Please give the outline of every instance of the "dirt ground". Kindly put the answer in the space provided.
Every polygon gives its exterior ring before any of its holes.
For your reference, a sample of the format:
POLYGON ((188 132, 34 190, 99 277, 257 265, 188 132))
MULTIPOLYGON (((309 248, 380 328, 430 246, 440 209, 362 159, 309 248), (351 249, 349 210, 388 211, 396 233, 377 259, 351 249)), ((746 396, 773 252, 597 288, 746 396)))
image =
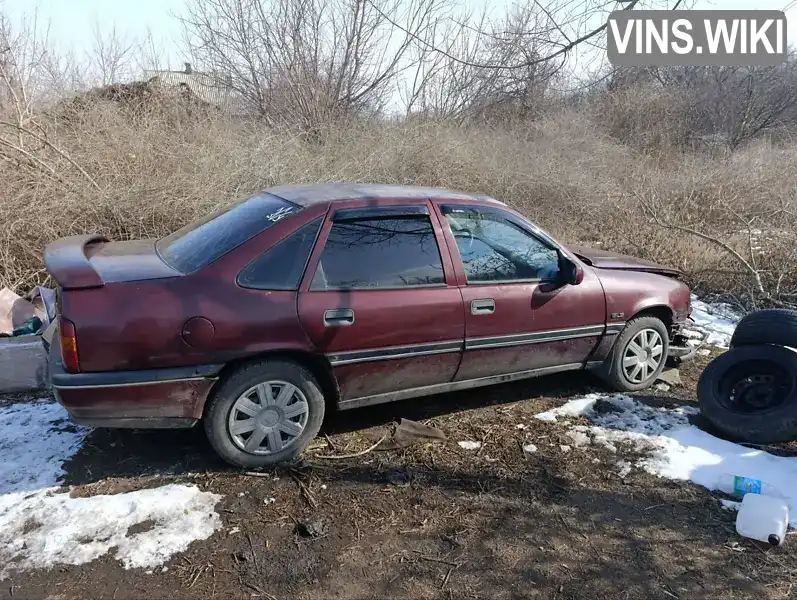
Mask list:
MULTIPOLYGON (((318 440, 308 455, 353 453, 368 448, 403 417, 433 425, 446 433, 450 442, 423 443, 401 451, 373 452, 343 461, 307 457, 297 465, 254 476, 229 469, 213 455, 200 430, 153 432, 95 430, 66 468, 73 495, 107 494, 186 481, 225 496, 216 508, 226 527, 149 574, 141 569, 125 570, 110 554, 92 563, 17 574, 0 584, 1 598, 110 598, 423 599, 627 598, 632 599, 715 598, 797 598, 793 537, 777 550, 740 538, 734 530, 734 513, 721 510, 716 499, 703 488, 652 477, 635 469, 623 480, 614 467, 618 457, 592 445, 563 453, 559 445, 570 443, 561 425, 534 420, 532 415, 563 402, 566 397, 604 390, 595 378, 567 375, 427 398, 330 415, 318 440), (461 440, 483 441, 480 451, 464 451, 455 442, 461 440), (309 519, 318 536, 306 538, 299 530, 309 519), (525 455, 521 441, 534 441, 539 451, 525 455)), ((636 396, 646 402, 669 406, 693 402, 696 380, 707 357, 681 368, 683 384, 668 391, 636 396)), ((795 447, 774 448, 780 454, 797 455, 795 447)))

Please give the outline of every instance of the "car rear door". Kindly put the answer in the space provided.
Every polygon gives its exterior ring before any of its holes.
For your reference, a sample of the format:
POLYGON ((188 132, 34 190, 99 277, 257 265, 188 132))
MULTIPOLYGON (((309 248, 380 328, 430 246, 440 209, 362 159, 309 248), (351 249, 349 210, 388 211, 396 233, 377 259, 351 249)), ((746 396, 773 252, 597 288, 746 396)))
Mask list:
POLYGON ((361 201, 353 201, 345 206, 331 209, 310 260, 299 294, 299 315, 303 327, 318 350, 328 357, 340 388, 341 400, 350 406, 387 400, 380 396, 392 392, 452 381, 458 368, 464 343, 465 325, 462 299, 440 224, 429 203, 402 204, 398 203, 368 207, 361 201))
POLYGON ((559 277, 560 251, 552 240, 513 213, 498 207, 440 203, 439 207, 442 225, 452 251, 463 295, 466 324, 466 344, 460 368, 456 376, 457 381, 530 371, 578 368, 588 359, 603 335, 605 323, 605 300, 602 287, 596 275, 588 268, 584 269, 584 279, 578 286, 562 283, 559 277))

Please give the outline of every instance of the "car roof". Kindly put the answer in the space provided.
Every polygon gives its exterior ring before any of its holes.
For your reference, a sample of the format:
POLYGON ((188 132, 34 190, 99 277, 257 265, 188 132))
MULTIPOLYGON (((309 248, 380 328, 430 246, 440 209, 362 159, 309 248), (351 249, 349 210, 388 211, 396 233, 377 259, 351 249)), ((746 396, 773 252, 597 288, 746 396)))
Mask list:
POLYGON ((505 206, 504 203, 484 195, 460 192, 441 188, 405 185, 352 183, 329 183, 323 184, 280 186, 269 188, 263 191, 304 207, 316 204, 359 199, 401 199, 421 201, 429 198, 433 198, 465 202, 486 202, 505 206))

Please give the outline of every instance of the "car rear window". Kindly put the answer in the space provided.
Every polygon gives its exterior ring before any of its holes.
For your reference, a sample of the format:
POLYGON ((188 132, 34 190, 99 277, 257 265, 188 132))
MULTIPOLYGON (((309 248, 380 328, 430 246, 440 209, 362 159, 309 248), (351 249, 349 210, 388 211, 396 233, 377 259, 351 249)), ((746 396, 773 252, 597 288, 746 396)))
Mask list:
POLYGON ((301 278, 312 250, 323 219, 319 218, 301 227, 297 231, 278 243, 261 255, 241 271, 237 279, 239 284, 243 287, 267 290, 294 290, 298 289, 301 278))
POLYGON ((268 193, 260 193, 215 212, 189 224, 157 242, 156 247, 159 254, 166 263, 183 273, 190 273, 208 265, 273 225, 283 218, 300 211, 300 207, 268 193))

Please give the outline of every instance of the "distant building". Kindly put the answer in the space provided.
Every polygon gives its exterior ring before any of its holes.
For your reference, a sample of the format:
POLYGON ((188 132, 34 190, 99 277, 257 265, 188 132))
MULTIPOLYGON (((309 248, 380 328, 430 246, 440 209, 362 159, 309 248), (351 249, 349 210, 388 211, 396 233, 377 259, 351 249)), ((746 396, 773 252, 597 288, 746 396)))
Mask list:
POLYGON ((164 86, 173 86, 179 88, 187 88, 196 98, 207 103, 232 112, 241 112, 243 108, 243 103, 240 97, 233 89, 231 76, 218 73, 208 73, 195 71, 190 63, 186 62, 183 71, 159 70, 144 70, 145 80, 156 80, 164 86))

